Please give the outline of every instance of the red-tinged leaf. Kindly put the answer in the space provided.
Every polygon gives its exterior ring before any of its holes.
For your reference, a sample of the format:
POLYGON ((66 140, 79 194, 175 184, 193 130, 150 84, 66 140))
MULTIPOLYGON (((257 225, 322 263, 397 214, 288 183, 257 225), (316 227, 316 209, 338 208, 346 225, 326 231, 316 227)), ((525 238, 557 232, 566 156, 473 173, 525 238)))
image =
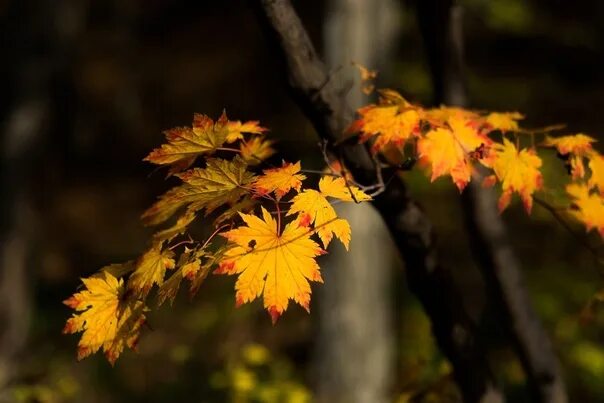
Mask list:
POLYGON ((144 313, 148 310, 142 302, 126 292, 123 281, 113 276, 107 271, 103 271, 98 274, 88 278, 82 279, 85 289, 66 300, 65 304, 80 313, 74 313, 67 322, 63 330, 64 333, 73 333, 82 332, 82 336, 78 344, 77 357, 80 360, 96 352, 102 348, 109 362, 113 365, 117 359, 126 347, 134 349, 138 340, 141 327, 145 320, 144 313))
POLYGON ((293 164, 284 162, 281 167, 268 169, 264 170, 262 175, 257 178, 253 184, 255 191, 258 195, 265 195, 274 192, 278 200, 293 189, 300 191, 302 185, 302 181, 306 179, 304 175, 299 173, 301 168, 300 162, 293 164))
POLYGON ((230 242, 218 268, 215 273, 220 274, 239 275, 235 285, 237 304, 251 302, 260 296, 264 295, 264 305, 274 321, 287 309, 289 300, 291 299, 308 309, 311 292, 309 281, 322 282, 319 267, 314 258, 324 252, 310 237, 311 232, 294 222, 287 225, 282 233, 278 232, 277 223, 263 207, 261 218, 252 215, 240 214, 246 224, 222 234, 230 242))

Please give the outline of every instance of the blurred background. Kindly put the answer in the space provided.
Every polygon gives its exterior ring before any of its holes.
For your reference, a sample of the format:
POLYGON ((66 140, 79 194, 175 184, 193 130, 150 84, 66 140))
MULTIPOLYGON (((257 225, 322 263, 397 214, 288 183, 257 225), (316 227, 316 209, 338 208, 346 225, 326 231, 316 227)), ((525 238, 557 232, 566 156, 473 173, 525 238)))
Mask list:
MULTIPOLYGON (((303 161, 307 168, 322 168, 316 133, 287 94, 282 63, 265 36, 251 1, 135 0, 1 0, 0 5, 0 39, 4 61, 0 69, 0 401, 51 402, 226 402, 312 402, 343 387, 328 380, 331 373, 366 364, 365 371, 352 373, 364 401, 459 401, 448 363, 435 346, 428 319, 405 285, 403 267, 383 233, 370 208, 354 214, 352 250, 362 262, 361 287, 342 291, 355 275, 337 245, 324 266, 326 282, 339 283, 316 290, 311 316, 293 306, 274 327, 258 301, 235 310, 233 292, 234 278, 211 276, 191 302, 183 292, 173 304, 152 311, 137 353, 125 352, 113 369, 99 353, 79 363, 75 360, 77 337, 60 335, 70 310, 60 302, 73 293, 80 280, 107 264, 132 259, 143 251, 152 231, 139 223, 139 215, 173 183, 141 159, 163 140, 162 129, 190 124, 194 111, 217 117, 224 108, 234 120, 258 120, 269 128, 283 159, 303 161), (375 242, 372 251, 363 250, 359 238, 375 242), (352 308, 338 305, 345 294, 359 297, 346 299, 352 308), (340 326, 357 337, 341 339, 340 326), (367 309, 353 308, 357 298, 367 309)), ((572 133, 584 132, 600 139, 604 129, 604 3, 594 0, 575 2, 544 0, 464 0, 464 41, 470 106, 478 109, 522 111, 527 128, 565 122, 572 133)), ((588 324, 580 320, 583 308, 602 283, 590 254, 546 212, 536 205, 530 220, 517 203, 503 214, 523 268, 532 301, 554 343, 563 368, 571 401, 604 401, 604 317, 597 315, 588 324)), ((432 85, 421 36, 412 5, 398 0, 310 0, 293 2, 313 40, 329 64, 335 79, 347 84, 352 105, 375 101, 358 90, 358 72, 351 61, 380 70, 376 86, 395 88, 414 102, 431 103, 432 85)), ((484 289, 465 234, 458 192, 447 177, 432 184, 420 171, 407 173, 411 194, 421 202, 436 227, 442 259, 454 272, 469 310, 481 325, 491 330, 484 309, 484 289)), ((498 379, 512 402, 528 401, 522 368, 497 331, 486 331, 498 379)), ((563 172, 554 154, 546 154, 544 171, 551 185, 563 180, 563 172)))

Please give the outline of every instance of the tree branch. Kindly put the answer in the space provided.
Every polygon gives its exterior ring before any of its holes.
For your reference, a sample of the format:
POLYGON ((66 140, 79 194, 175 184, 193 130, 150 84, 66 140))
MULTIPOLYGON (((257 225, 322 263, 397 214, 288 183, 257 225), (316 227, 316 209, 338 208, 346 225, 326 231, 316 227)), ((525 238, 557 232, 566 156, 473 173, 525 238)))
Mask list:
MULTIPOLYGON (((375 199, 374 204, 385 221, 406 263, 406 274, 411 291, 417 296, 431 320, 435 337, 440 348, 450 361, 454 369, 454 375, 466 402, 488 402, 502 401, 501 396, 495 388, 484 352, 478 341, 476 329, 467 315, 459 292, 454 283, 450 272, 438 262, 431 223, 416 202, 410 199, 405 185, 398 177, 394 177, 385 192, 375 199)), ((319 135, 333 145, 340 139, 344 129, 354 119, 354 114, 346 104, 343 97, 331 83, 325 66, 317 54, 301 22, 289 0, 259 0, 261 18, 268 29, 285 59, 292 95, 316 129, 319 135)), ((358 144, 344 144, 341 149, 345 162, 357 180, 364 184, 375 180, 375 166, 366 148, 358 144)))

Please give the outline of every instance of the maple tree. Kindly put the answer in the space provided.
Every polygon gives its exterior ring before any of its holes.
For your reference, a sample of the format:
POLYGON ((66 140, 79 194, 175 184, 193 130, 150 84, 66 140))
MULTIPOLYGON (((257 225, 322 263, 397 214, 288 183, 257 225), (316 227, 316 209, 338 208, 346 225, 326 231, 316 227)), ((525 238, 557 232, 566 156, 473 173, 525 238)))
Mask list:
MULTIPOLYGON (((189 293, 194 296, 210 273, 238 276, 235 282, 235 302, 238 307, 260 297, 274 324, 287 309, 291 300, 310 311, 311 282, 323 282, 317 258, 325 253, 334 236, 348 249, 352 230, 346 220, 338 216, 332 204, 368 202, 383 190, 389 181, 364 186, 356 182, 341 160, 332 160, 324 151, 327 168, 323 171, 303 170, 301 162, 285 162, 273 167, 266 160, 275 153, 272 141, 266 138, 266 129, 257 122, 230 121, 224 112, 216 121, 205 115, 195 114, 191 126, 165 131, 166 142, 151 152, 144 160, 167 168, 168 176, 177 178, 182 183, 163 194, 141 217, 148 226, 164 226, 152 236, 149 248, 136 260, 105 267, 95 274, 82 280, 84 288, 63 302, 76 311, 65 325, 64 333, 82 333, 78 348, 78 360, 102 349, 112 365, 126 347, 135 348, 149 308, 147 302, 152 290, 156 290, 158 305, 174 300, 184 279, 189 282, 189 293), (202 242, 194 241, 187 231, 189 227, 200 215, 215 226, 214 232, 202 242), (317 182, 311 179, 310 174, 318 174, 317 182)), ((584 134, 551 136, 552 129, 526 130, 518 123, 524 117, 518 113, 481 112, 452 107, 426 108, 409 102, 393 90, 381 90, 378 102, 361 108, 346 133, 361 143, 370 143, 370 149, 382 168, 389 167, 394 175, 403 175, 411 167, 403 162, 413 159, 429 176, 431 181, 448 176, 461 192, 470 181, 479 179, 478 170, 488 170, 483 186, 500 186, 499 211, 505 210, 517 194, 530 215, 534 199, 582 223, 588 231, 595 229, 604 238, 604 157, 593 148, 594 139, 584 134), (541 158, 537 151, 553 147, 569 173, 564 198, 544 185, 541 158)))

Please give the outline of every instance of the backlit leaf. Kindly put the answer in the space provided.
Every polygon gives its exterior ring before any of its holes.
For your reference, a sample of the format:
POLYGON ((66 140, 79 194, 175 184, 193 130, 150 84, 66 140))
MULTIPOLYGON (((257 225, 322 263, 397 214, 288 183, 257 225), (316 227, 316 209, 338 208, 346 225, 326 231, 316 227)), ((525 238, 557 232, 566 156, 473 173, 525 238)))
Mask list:
POLYGON ((587 230, 596 229, 604 239, 604 199, 600 194, 591 192, 588 186, 584 184, 579 184, 573 183, 568 185, 566 189, 568 194, 571 196, 573 205, 570 210, 571 214, 586 226, 587 230))
POLYGON ((300 162, 293 164, 284 162, 282 167, 268 169, 264 170, 262 175, 257 178, 253 184, 254 189, 258 195, 265 195, 269 193, 274 192, 278 200, 292 189, 300 192, 302 181, 307 178, 299 172, 301 168, 300 162))
POLYGON ((152 246, 149 250, 142 255, 136 263, 136 267, 129 279, 128 284, 128 288, 134 290, 138 295, 146 296, 154 284, 161 285, 164 281, 164 277, 166 269, 172 269, 175 267, 174 254, 170 249, 162 250, 160 242, 152 246))
POLYGON ((604 158, 599 153, 594 152, 589 155, 589 167, 591 171, 591 175, 589 179, 588 184, 590 188, 597 188, 602 196, 604 193, 604 158))
POLYGON ((491 144, 491 140, 481 134, 471 125, 471 121, 458 117, 450 117, 447 121, 449 128, 437 128, 430 131, 418 141, 418 155, 423 164, 429 163, 432 171, 431 182, 443 175, 450 175, 453 181, 460 191, 464 189, 471 178, 472 172, 471 158, 473 151, 491 144))
POLYGON ((519 151, 512 142, 504 138, 503 144, 496 144, 493 146, 495 159, 493 166, 497 179, 501 182, 503 192, 499 200, 498 206, 501 213, 509 204, 513 193, 517 192, 522 200, 527 213, 531 212, 533 201, 532 196, 535 191, 541 189, 542 185, 542 176, 539 170, 542 164, 542 162, 533 149, 523 149, 519 151))
POLYGON ((208 159, 206 168, 195 168, 177 175, 185 184, 172 189, 165 194, 143 214, 142 219, 149 225, 156 225, 166 220, 182 207, 187 206, 189 210, 195 212, 205 208, 206 215, 223 204, 235 204, 241 196, 247 192, 246 185, 250 184, 253 178, 253 174, 247 171, 247 166, 241 158, 236 157, 231 161, 213 158, 208 159))
POLYGON ((252 301, 260 296, 264 295, 264 306, 271 316, 274 323, 287 308, 289 300, 293 300, 309 311, 311 290, 309 281, 322 282, 319 267, 314 258, 324 253, 317 243, 310 239, 311 232, 307 228, 299 226, 297 222, 291 222, 280 234, 275 220, 266 209, 262 208, 262 218, 246 214, 240 214, 246 224, 222 234, 230 243, 215 273, 222 274, 239 274, 235 285, 237 306, 252 301))
POLYGON ((72 333, 83 332, 78 345, 77 360, 87 357, 102 348, 109 362, 113 365, 126 346, 135 349, 139 337, 140 329, 145 320, 144 314, 147 310, 143 302, 135 298, 125 290, 123 280, 118 279, 105 270, 82 281, 86 290, 76 293, 63 303, 78 312, 73 314, 64 327, 63 333, 72 333))
POLYGON ((298 223, 302 226, 306 226, 310 224, 314 224, 315 229, 325 249, 335 235, 344 245, 348 250, 351 234, 350 224, 344 219, 338 218, 335 210, 326 198, 330 197, 345 201, 353 201, 350 190, 358 202, 363 201, 370 200, 371 198, 355 186, 347 186, 344 178, 336 178, 329 176, 324 176, 319 183, 320 192, 313 189, 307 189, 295 196, 288 212, 287 215, 300 214, 298 223))
POLYGON ((275 153, 275 151, 272 147, 272 141, 264 139, 263 137, 256 136, 247 141, 241 142, 240 147, 240 155, 249 166, 257 165, 265 160, 275 153))
POLYGON ((501 113, 497 112, 493 112, 486 116, 486 122, 489 127, 494 130, 499 130, 503 132, 513 132, 519 130, 518 121, 524 119, 523 115, 517 112, 507 112, 501 113))
POLYGON ((577 134, 558 137, 551 137, 547 136, 544 142, 544 146, 555 147, 560 154, 569 158, 569 162, 573 179, 578 179, 584 177, 585 173, 585 170, 583 162, 583 157, 592 150, 591 144, 596 141, 593 138, 583 134, 577 134))

